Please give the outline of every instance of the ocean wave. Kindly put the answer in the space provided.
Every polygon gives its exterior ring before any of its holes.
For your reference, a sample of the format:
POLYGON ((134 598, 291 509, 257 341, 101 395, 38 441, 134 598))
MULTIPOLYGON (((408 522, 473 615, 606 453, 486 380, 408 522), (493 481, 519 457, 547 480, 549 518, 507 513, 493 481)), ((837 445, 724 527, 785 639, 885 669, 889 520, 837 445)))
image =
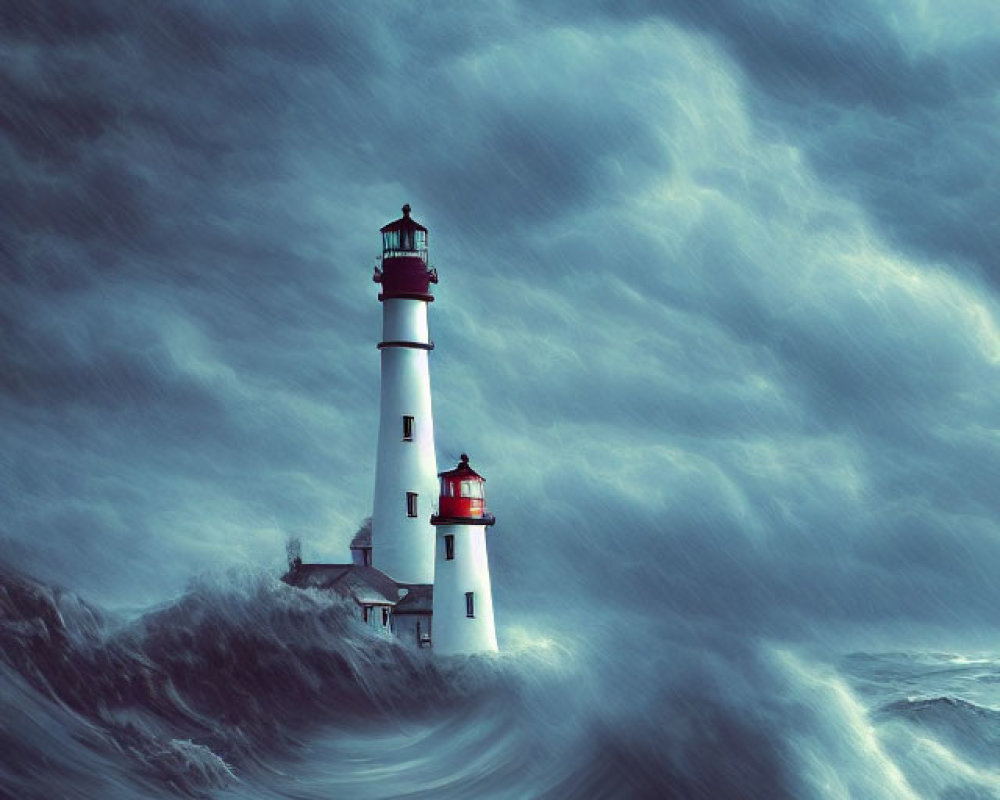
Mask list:
POLYGON ((2 667, 21 690, 8 703, 22 715, 48 714, 47 731, 58 731, 58 744, 45 737, 20 740, 14 760, 21 773, 0 771, 0 792, 19 797, 95 797, 164 796, 255 798, 388 798, 405 794, 429 797, 726 797, 792 797, 782 771, 781 738, 763 729, 752 707, 730 708, 714 692, 698 664, 670 675, 636 651, 629 670, 621 672, 620 648, 637 644, 628 639, 611 644, 537 626, 512 629, 512 648, 500 655, 442 658, 375 635, 344 602, 330 595, 287 587, 273 576, 256 573, 203 577, 177 600, 129 620, 104 612, 69 592, 8 572, 0 574, 2 667))
POLYGON ((984 718, 993 723, 1000 721, 1000 712, 987 708, 957 697, 942 696, 925 698, 914 697, 888 704, 881 709, 882 713, 906 717, 910 719, 925 718, 932 716, 939 718, 960 718, 979 717, 984 718))
POLYGON ((991 768, 1000 768, 1000 712, 957 697, 941 696, 922 698, 911 698, 890 703, 879 709, 878 717, 884 719, 888 718, 904 722, 922 731, 954 752, 962 754, 965 760, 991 768))
MULTIPOLYGON (((475 705, 477 694, 505 679, 502 662, 476 658, 442 661, 372 634, 343 602, 327 595, 294 589, 263 573, 199 580, 179 600, 129 622, 110 616, 71 593, 7 571, 0 574, 0 659, 11 676, 32 689, 65 718, 59 724, 67 728, 82 725, 92 732, 89 749, 131 763, 140 779, 180 795, 203 796, 239 780, 239 773, 283 753, 292 754, 312 728, 385 717, 403 721, 458 703, 475 705)), ((23 765, 59 759, 50 748, 33 747, 24 741, 16 763, 23 765)), ((6 774, 7 790, 25 787, 6 774)), ((27 691, 11 703, 24 707, 27 691)))
POLYGON ((723 631, 621 626, 593 615, 587 631, 540 616, 523 618, 506 630, 508 647, 498 655, 442 658, 379 636, 358 620, 353 607, 328 594, 289 587, 272 575, 255 572, 203 576, 173 602, 128 618, 102 610, 73 594, 9 571, 0 573, 0 797, 85 799, 177 796, 221 800, 444 798, 768 798, 989 796, 1000 783, 995 769, 1000 713, 959 692, 930 692, 937 685, 973 686, 990 665, 929 654, 854 654, 836 668, 784 648, 735 640, 723 631), (967 670, 957 676, 941 672, 950 666, 967 670))

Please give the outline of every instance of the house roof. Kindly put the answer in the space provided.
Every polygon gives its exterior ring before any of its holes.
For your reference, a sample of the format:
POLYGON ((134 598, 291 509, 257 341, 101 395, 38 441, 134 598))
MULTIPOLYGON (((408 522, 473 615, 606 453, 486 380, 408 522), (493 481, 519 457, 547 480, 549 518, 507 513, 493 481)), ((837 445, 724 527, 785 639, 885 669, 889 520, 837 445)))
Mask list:
POLYGON ((398 601, 399 597, 396 583, 379 570, 369 566, 352 565, 352 568, 341 577, 334 586, 335 590, 350 594, 360 604, 395 605, 398 601))
POLYGON ((433 586, 426 584, 400 584, 374 567, 351 564, 306 564, 300 563, 291 569, 282 579, 285 583, 302 588, 314 588, 331 591, 350 597, 361 605, 386 605, 394 607, 400 613, 432 613, 433 586))
POLYGON ((394 610, 395 614, 431 614, 433 610, 433 584, 400 584, 399 589, 408 591, 398 602, 394 610))

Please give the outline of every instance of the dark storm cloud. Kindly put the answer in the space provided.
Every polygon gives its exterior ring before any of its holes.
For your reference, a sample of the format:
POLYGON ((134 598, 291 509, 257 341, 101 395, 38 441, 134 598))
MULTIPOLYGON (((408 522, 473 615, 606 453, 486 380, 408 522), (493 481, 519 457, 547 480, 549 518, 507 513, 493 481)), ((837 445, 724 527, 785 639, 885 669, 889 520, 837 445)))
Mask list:
POLYGON ((343 340, 309 334, 336 318, 357 321, 356 306, 316 280, 330 271, 329 254, 297 249, 312 224, 289 199, 280 147, 286 126, 270 124, 288 111, 289 70, 322 60, 324 75, 349 80, 367 51, 367 41, 338 26, 339 15, 252 13, 238 21, 180 5, 140 14, 109 3, 83 14, 46 4, 5 5, 3 21, 10 57, 5 66, 3 131, 12 169, 5 174, 3 238, 11 260, 5 268, 3 379, 9 423, 4 432, 15 489, 23 500, 12 507, 4 534, 33 541, 43 573, 76 574, 83 585, 100 585, 101 564, 128 553, 145 566, 115 572, 123 585, 156 585, 154 563, 165 567, 158 580, 175 580, 171 555, 192 543, 175 509, 200 508, 213 527, 241 517, 245 526, 271 525, 277 510, 289 524, 326 509, 305 499, 314 489, 301 469, 313 457, 330 480, 347 469, 356 447, 337 454, 314 442, 316 420, 309 394, 333 404, 358 379, 335 358, 343 340), (59 496, 92 499, 72 514, 42 513, 59 496), (59 485, 41 479, 50 463, 71 463, 59 485), (109 487, 120 482, 135 487, 137 494, 108 497, 109 487), (125 527, 96 510, 104 506, 131 520, 125 527), (191 484, 200 477, 215 490, 200 493, 191 484))
POLYGON ((902 43, 873 4, 852 2, 839 4, 835 9, 821 2, 787 2, 753 5, 727 1, 710 5, 684 1, 623 6, 632 12, 659 13, 681 23, 718 35, 755 81, 767 87, 768 92, 787 100, 814 104, 818 98, 827 98, 842 104, 863 104, 891 112, 912 104, 923 105, 944 103, 953 95, 943 64, 935 57, 913 58, 907 54, 902 43))
POLYGON ((493 548, 498 605, 512 617, 542 604, 578 615, 589 601, 619 608, 638 601, 649 614, 808 630, 816 619, 883 619, 902 614, 950 622, 963 611, 985 616, 998 599, 981 564, 996 562, 996 367, 1000 354, 994 297, 965 270, 994 244, 992 52, 982 41, 933 42, 874 7, 746 6, 732 2, 565 10, 504 6, 475 12, 383 5, 363 13, 324 6, 154 7, 11 4, 4 6, 3 175, 3 467, 11 511, 3 526, 23 562, 81 588, 126 597, 172 591, 205 565, 280 561, 284 536, 302 534, 309 558, 336 559, 370 502, 376 420, 378 312, 370 277, 378 230, 406 200, 428 226, 441 281, 431 313, 436 424, 441 467, 467 449, 484 469, 499 522, 493 548), (948 608, 949 593, 961 589, 977 598, 948 608), (122 558, 132 566, 105 579, 106 565, 122 558))
POLYGON ((860 200, 902 248, 943 258, 960 257, 996 283, 997 277, 993 255, 1000 244, 997 150, 999 113, 993 98, 1000 83, 1000 37, 989 5, 921 13, 906 4, 839 3, 835 8, 825 3, 701 3, 679 2, 612 4, 605 9, 613 19, 660 16, 715 36, 743 67, 757 93, 756 104, 763 120, 772 119, 805 148, 819 172, 839 188, 860 200), (963 35, 930 48, 924 43, 921 28, 933 30, 933 38, 944 38, 946 29, 959 29, 963 35), (969 13, 967 26, 955 21, 969 13))

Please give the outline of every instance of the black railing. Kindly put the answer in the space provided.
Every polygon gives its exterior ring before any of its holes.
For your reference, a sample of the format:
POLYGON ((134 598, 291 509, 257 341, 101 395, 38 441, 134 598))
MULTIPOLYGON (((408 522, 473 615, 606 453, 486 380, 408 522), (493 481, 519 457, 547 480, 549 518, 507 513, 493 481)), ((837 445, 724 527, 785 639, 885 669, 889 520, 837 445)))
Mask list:
POLYGON ((462 524, 463 525, 480 525, 491 526, 495 524, 495 516, 491 513, 486 513, 477 517, 465 516, 459 517, 436 514, 432 515, 430 521, 432 525, 462 524))
POLYGON ((384 249, 382 256, 383 260, 388 258, 405 257, 420 257, 426 264, 428 260, 428 248, 422 249, 384 249))

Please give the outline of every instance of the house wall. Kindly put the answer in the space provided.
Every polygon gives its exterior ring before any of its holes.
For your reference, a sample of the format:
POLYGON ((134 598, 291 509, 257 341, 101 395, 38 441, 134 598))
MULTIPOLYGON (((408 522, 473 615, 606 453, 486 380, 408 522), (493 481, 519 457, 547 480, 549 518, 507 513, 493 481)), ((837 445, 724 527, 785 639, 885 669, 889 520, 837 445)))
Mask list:
POLYGON ((393 618, 392 610, 388 606, 372 605, 363 605, 361 608, 361 618, 363 622, 367 619, 366 624, 373 630, 383 635, 388 636, 392 636, 393 618), (387 620, 383 624, 383 609, 388 609, 387 620))
POLYGON ((430 614, 400 614, 393 616, 393 624, 395 636, 406 644, 419 646, 417 635, 417 627, 419 623, 421 634, 432 634, 431 623, 432 618, 430 614))

